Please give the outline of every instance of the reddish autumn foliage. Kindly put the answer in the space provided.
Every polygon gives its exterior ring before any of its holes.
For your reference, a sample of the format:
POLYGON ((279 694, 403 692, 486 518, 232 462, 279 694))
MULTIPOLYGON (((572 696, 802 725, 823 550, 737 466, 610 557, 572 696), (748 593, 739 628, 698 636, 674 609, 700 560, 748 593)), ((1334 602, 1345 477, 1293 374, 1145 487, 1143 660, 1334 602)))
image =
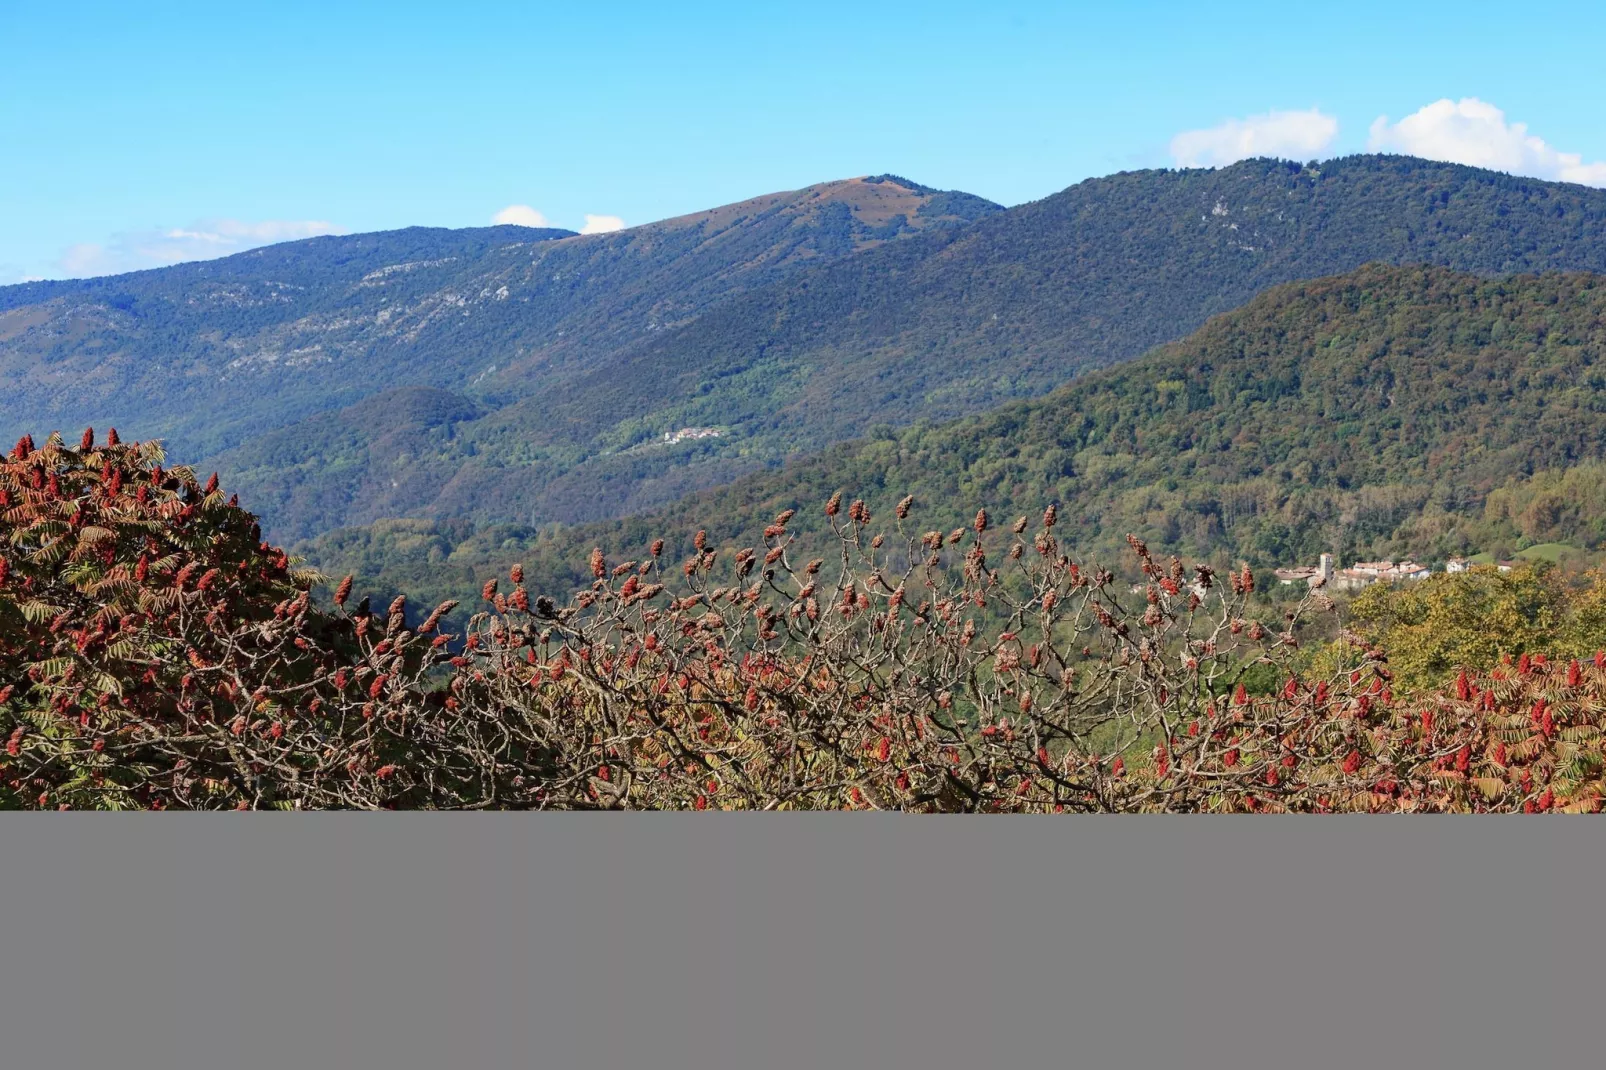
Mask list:
POLYGON ((837 808, 936 811, 1595 811, 1601 799, 1606 667, 1533 658, 1514 672, 1469 670, 1443 693, 1396 699, 1384 651, 1367 650, 1327 677, 1301 675, 1297 653, 1306 619, 1332 609, 1318 590, 1288 618, 1257 619, 1253 576, 1236 569, 1224 586, 1208 567, 1159 560, 1132 539, 1143 595, 1131 598, 1108 570, 1071 560, 1046 509, 1040 529, 977 522, 948 534, 904 528, 914 503, 899 502, 891 529, 872 534, 869 509, 831 500, 832 553, 806 561, 780 514, 757 547, 719 547, 701 535, 692 559, 660 566, 661 540, 638 563, 591 554, 592 585, 562 605, 530 595, 517 568, 506 593, 491 579, 463 634, 442 634, 451 603, 409 628, 403 598, 377 615, 342 582, 327 613, 309 597, 316 577, 293 570, 284 551, 261 542, 254 520, 184 468, 163 471, 158 448, 86 437, 78 446, 23 441, 0 466, 0 806, 52 808, 837 808))

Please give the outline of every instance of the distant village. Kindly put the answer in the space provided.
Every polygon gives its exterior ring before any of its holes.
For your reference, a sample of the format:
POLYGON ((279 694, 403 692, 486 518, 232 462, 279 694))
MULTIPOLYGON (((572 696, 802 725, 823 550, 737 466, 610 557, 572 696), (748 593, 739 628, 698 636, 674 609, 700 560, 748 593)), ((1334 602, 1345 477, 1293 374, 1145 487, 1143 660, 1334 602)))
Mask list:
MULTIPOLYGON (((1281 584, 1314 583, 1320 579, 1322 586, 1340 590, 1363 588, 1372 584, 1422 580, 1433 574, 1431 568, 1411 560, 1359 561, 1347 568, 1337 568, 1332 554, 1321 554, 1317 566, 1302 566, 1275 570, 1274 575, 1281 584)), ((1473 567, 1472 560, 1457 556, 1446 561, 1445 571, 1449 573, 1465 572, 1473 567)), ((1517 563, 1510 561, 1497 561, 1495 566, 1501 571, 1510 571, 1517 563)))
POLYGON ((677 430, 664 432, 662 440, 664 444, 673 444, 687 440, 722 437, 721 429, 710 427, 688 427, 677 430))

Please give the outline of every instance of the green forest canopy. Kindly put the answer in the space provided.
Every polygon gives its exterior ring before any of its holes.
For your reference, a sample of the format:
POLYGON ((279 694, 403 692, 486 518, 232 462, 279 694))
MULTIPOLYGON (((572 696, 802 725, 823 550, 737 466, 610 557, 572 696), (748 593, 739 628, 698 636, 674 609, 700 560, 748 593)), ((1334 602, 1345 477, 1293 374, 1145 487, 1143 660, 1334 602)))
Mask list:
POLYGON ((1004 520, 1058 503, 1079 553, 1110 557, 1129 531, 1170 552, 1250 561, 1259 567, 1304 562, 1329 549, 1342 557, 1409 553, 1435 559, 1496 544, 1558 542, 1594 547, 1606 536, 1602 459, 1606 458, 1606 287, 1596 275, 1555 273, 1492 279, 1440 268, 1368 266, 1347 275, 1278 287, 1139 360, 1087 376, 1051 394, 955 422, 890 429, 637 517, 574 527, 392 521, 337 532, 303 545, 313 561, 331 571, 357 571, 385 588, 439 590, 499 563, 523 559, 538 584, 560 590, 585 579, 580 567, 592 544, 628 554, 658 535, 683 548, 700 527, 722 544, 745 544, 781 508, 800 508, 794 530, 819 528, 819 503, 836 490, 863 497, 876 512, 912 493, 920 525, 939 529, 965 522, 982 505, 1004 520))

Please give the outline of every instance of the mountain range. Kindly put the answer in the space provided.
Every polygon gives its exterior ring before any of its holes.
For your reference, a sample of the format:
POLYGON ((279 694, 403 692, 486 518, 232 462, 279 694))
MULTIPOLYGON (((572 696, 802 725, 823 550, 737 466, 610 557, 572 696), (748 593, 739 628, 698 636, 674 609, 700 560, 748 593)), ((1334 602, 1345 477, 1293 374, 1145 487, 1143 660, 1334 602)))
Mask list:
POLYGON ((506 375, 529 383, 529 394, 468 421, 442 418, 463 404, 445 396, 399 398, 394 421, 365 410, 291 428, 220 458, 218 463, 288 536, 310 536, 335 525, 395 516, 571 523, 633 513, 886 425, 948 419, 1045 392, 1088 370, 1137 356, 1278 283, 1347 271, 1367 262, 1430 263, 1485 273, 1557 269, 1606 269, 1606 193, 1400 158, 1366 156, 1308 168, 1258 160, 1215 171, 1138 172, 1085 182, 1051 198, 825 261, 731 298, 672 330, 644 333, 613 351, 561 369, 515 365, 506 375), (687 427, 716 428, 722 435, 665 446, 662 435, 687 427))
POLYGON ((1606 191, 1403 157, 1364 155, 1306 165, 1260 158, 1213 170, 1143 170, 1097 178, 1013 209, 888 174, 830 182, 603 235, 513 227, 408 230, 315 239, 125 276, 0 287, 0 433, 114 424, 127 437, 163 437, 175 458, 218 470, 277 539, 306 539, 315 559, 369 561, 382 543, 390 570, 536 548, 541 554, 709 511, 701 524, 733 533, 798 486, 905 487, 944 504, 1025 501, 1028 484, 1087 510, 1093 543, 1127 528, 1204 553, 1229 549, 1279 559, 1321 546, 1404 545, 1425 511, 1464 518, 1501 483, 1594 460, 1591 365, 1555 365, 1583 385, 1572 429, 1544 421, 1551 409, 1458 400, 1443 382, 1425 384, 1440 410, 1412 409, 1423 388, 1397 354, 1427 352, 1511 379, 1559 337, 1591 339, 1592 281, 1533 281, 1532 272, 1606 272, 1606 191), (1206 357, 1272 423, 1245 428, 1219 412, 1224 380, 1198 381, 1206 357), (1354 456, 1356 427, 1390 464, 1385 472, 1354 456), (1386 422, 1408 414, 1418 439, 1390 445, 1386 422), (1380 397, 1388 404, 1359 415, 1331 407, 1380 397), (1086 428, 1103 419, 1124 446, 1086 428), (1504 314, 1487 286, 1515 295, 1504 314))

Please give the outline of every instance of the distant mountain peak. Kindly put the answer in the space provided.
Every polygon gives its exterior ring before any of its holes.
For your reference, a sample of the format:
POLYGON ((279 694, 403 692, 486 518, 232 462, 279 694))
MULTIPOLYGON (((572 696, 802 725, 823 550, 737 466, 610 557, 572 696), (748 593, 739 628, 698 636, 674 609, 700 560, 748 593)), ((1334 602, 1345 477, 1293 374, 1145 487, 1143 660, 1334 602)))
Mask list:
POLYGON ((644 229, 677 230, 699 227, 713 231, 777 215, 790 216, 807 223, 829 212, 845 210, 855 230, 854 241, 856 248, 935 225, 946 226, 962 224, 1003 209, 997 204, 964 192, 941 191, 892 175, 861 176, 818 183, 795 190, 776 192, 646 225, 644 229))

